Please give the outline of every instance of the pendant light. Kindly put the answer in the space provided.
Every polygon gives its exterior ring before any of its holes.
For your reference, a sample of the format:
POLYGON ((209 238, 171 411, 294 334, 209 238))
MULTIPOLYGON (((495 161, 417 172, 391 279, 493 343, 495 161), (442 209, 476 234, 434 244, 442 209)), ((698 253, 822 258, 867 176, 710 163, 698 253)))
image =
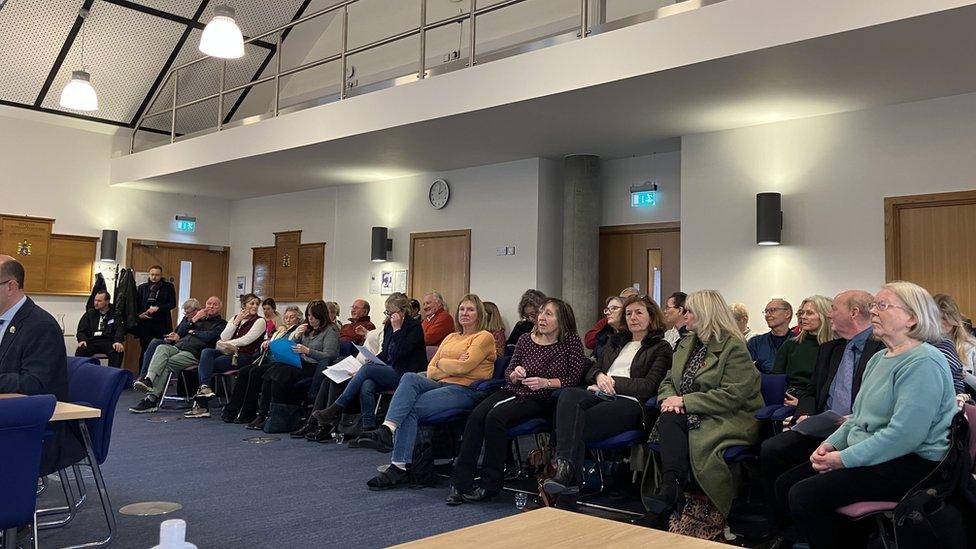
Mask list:
POLYGON ((78 16, 82 19, 81 34, 81 70, 73 71, 71 79, 61 92, 59 103, 61 107, 78 111, 98 111, 98 100, 96 92, 90 81, 91 76, 85 69, 84 57, 85 41, 85 21, 90 11, 86 9, 81 9, 78 16))
POLYGON ((214 7, 214 16, 206 26, 202 34, 199 45, 199 50, 203 53, 212 57, 227 59, 236 59, 244 56, 244 46, 242 33, 235 20, 235 10, 226 4, 220 4, 214 7))

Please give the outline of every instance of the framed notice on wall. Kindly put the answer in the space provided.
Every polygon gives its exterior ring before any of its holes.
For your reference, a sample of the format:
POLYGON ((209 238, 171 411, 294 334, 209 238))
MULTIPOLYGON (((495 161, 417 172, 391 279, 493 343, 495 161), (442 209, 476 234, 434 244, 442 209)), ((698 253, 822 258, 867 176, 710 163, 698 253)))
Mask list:
POLYGON ((399 292, 406 293, 407 283, 407 270, 396 270, 394 276, 394 291, 399 292))
POLYGON ((380 295, 391 295, 394 291, 393 271, 382 271, 381 275, 380 288, 380 295))

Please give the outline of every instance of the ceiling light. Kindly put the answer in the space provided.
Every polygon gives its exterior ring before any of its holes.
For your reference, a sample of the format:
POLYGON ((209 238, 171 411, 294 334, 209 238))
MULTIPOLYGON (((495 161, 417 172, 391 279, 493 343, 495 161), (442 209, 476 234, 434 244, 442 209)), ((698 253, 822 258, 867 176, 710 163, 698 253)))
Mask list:
POLYGON ((236 59, 244 56, 244 46, 242 33, 235 20, 235 10, 226 4, 219 4, 214 9, 214 16, 204 29, 200 40, 199 49, 202 53, 213 57, 227 59, 236 59))
POLYGON ((81 66, 81 70, 73 71, 71 79, 62 91, 59 102, 60 106, 64 108, 79 111, 98 111, 98 100, 96 92, 90 81, 91 76, 85 69, 84 59, 85 37, 85 20, 89 14, 88 9, 81 9, 78 16, 82 19, 81 34, 81 66))

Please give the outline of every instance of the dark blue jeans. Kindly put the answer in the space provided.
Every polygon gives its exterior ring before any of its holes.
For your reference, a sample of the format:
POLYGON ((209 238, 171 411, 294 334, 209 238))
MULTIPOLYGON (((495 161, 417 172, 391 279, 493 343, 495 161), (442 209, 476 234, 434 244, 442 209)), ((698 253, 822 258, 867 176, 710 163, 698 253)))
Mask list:
POLYGON ((249 364, 257 357, 252 355, 238 354, 238 362, 237 366, 232 366, 232 357, 224 354, 215 349, 204 349, 201 353, 198 369, 198 380, 200 385, 207 385, 212 387, 211 380, 215 372, 226 372, 249 364))
POLYGON ((376 403, 376 392, 396 389, 400 381, 400 376, 392 367, 368 363, 360 368, 353 378, 349 380, 343 392, 335 402, 346 409, 353 398, 359 398, 364 429, 371 429, 376 427, 375 411, 376 403))

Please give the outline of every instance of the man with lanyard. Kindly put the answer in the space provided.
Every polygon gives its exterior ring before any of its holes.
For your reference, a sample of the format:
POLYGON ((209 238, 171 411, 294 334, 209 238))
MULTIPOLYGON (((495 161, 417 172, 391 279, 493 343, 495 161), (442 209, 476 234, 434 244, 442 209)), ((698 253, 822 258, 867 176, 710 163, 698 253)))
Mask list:
POLYGON ((96 354, 107 354, 109 367, 121 367, 123 358, 125 332, 123 320, 110 302, 110 295, 105 291, 99 291, 94 298, 94 308, 86 311, 80 320, 76 332, 78 346, 75 352, 75 356, 82 357, 90 357, 96 354))

